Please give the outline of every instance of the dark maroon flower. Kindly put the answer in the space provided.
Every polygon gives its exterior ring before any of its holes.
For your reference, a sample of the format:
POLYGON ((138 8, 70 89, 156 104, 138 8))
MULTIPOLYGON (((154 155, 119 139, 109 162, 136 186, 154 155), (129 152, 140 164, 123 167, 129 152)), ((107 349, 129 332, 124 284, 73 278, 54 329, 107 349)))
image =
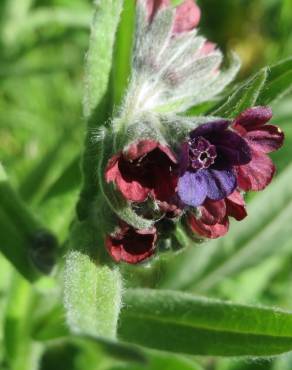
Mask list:
POLYGON ((155 244, 157 237, 157 232, 155 227, 145 230, 137 230, 123 222, 122 221, 119 228, 117 231, 106 238, 106 246, 108 251, 111 256, 117 263, 122 261, 131 264, 136 264, 143 261, 153 255, 155 248, 155 244))
POLYGON ((220 120, 201 125, 190 133, 188 141, 182 144, 180 159, 180 168, 181 172, 178 184, 178 193, 181 200, 184 204, 195 207, 202 205, 207 200, 218 201, 223 199, 230 195, 237 187, 237 181, 235 167, 249 163, 251 159, 250 149, 246 141, 238 134, 228 129, 229 121, 225 120, 220 120))
MULTIPOLYGON (((200 9, 197 5, 194 0, 185 0, 181 5, 176 8, 176 14, 173 26, 173 32, 176 34, 192 30, 193 29, 198 26, 200 19, 201 14, 200 9)), ((146 3, 150 22, 153 19, 158 10, 171 5, 170 0, 146 0, 146 3)))
POLYGON ((278 126, 265 124, 272 118, 272 110, 268 107, 255 107, 246 110, 236 118, 232 126, 234 130, 238 132, 248 143, 251 150, 252 159, 250 163, 237 168, 238 185, 242 190, 247 191, 253 190, 258 191, 263 190, 271 181, 275 172, 275 167, 272 161, 267 155, 267 154, 277 150, 283 145, 284 135, 278 126))
POLYGON ((247 217, 247 212, 245 206, 245 202, 243 197, 241 193, 237 190, 225 199, 226 209, 226 213, 227 215, 232 217, 238 221, 240 221, 247 217))
POLYGON ((175 190, 177 185, 176 164, 177 160, 171 150, 167 147, 162 145, 158 142, 151 140, 143 140, 133 144, 125 151, 113 156, 109 161, 105 173, 106 182, 114 182, 118 189, 127 200, 135 202, 143 202, 149 196, 165 205, 171 204, 175 196, 175 190))
POLYGON ((243 198, 237 190, 224 200, 214 201, 207 200, 199 209, 200 215, 196 217, 193 213, 189 212, 187 216, 187 222, 191 231, 198 235, 206 238, 215 239, 225 235, 229 228, 229 216, 233 217, 239 221, 245 218, 247 215, 245 208, 245 203, 243 198))

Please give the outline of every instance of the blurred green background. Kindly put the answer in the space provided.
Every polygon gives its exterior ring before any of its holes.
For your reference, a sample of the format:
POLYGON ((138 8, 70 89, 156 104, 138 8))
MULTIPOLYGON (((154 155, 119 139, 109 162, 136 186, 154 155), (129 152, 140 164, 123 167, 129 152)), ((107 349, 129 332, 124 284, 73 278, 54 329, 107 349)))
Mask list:
MULTIPOLYGON (((55 231, 61 241, 65 239, 77 199, 81 175, 79 169, 85 126, 82 116, 83 74, 83 63, 88 44, 89 26, 92 13, 91 0, 0 0, 0 159, 8 174, 14 187, 19 191, 23 199, 47 227, 55 231)), ((278 194, 291 184, 292 132, 292 94, 273 104, 274 116, 273 122, 281 126, 287 135, 284 148, 273 156, 278 168, 279 183, 265 194, 252 194, 248 200, 250 208, 250 221, 241 228, 240 224, 232 225, 231 235, 221 241, 182 253, 174 258, 165 258, 156 263, 148 280, 154 279, 157 287, 187 290, 197 293, 247 303, 262 303, 292 309, 292 205, 278 194), (261 213, 257 216, 255 211, 261 208, 261 213), (256 220, 257 226, 251 227, 256 220)), ((225 51, 233 49, 240 55, 243 63, 239 81, 262 67, 292 55, 292 0, 200 0, 199 4, 202 10, 201 30, 212 41, 216 43, 225 51)), ((115 363, 101 351, 97 352, 91 348, 61 342, 50 346, 44 352, 41 369, 89 370, 116 369, 141 369, 135 365, 115 363)), ((273 360, 256 362, 213 359, 197 359, 206 370, 292 370, 292 356, 287 355, 273 360)), ((0 315, 1 325, 0 340, 4 341, 5 321, 10 293, 18 277, 4 258, 0 256, 0 315)), ((154 356, 152 369, 163 370, 181 370, 173 357, 166 363, 154 356)), ((123 29, 124 35, 119 34, 119 41, 128 45, 131 32, 131 20, 123 29)), ((49 280, 37 287, 39 291, 54 289, 49 280)), ((147 285, 148 270, 141 268, 141 280, 147 285)), ((121 58, 121 66, 126 65, 123 80, 127 79, 127 62, 121 58)), ((2 362, 0 348, 0 369, 8 369, 4 358, 2 362)), ((127 0, 129 9, 134 6, 127 0)))

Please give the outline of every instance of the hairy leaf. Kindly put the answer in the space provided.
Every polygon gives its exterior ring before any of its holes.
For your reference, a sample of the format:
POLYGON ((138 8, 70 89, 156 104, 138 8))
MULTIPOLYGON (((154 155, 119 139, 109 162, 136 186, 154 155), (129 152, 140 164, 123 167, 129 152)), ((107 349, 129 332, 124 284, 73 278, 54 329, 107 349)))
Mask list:
POLYGON ((264 85, 268 75, 268 71, 267 68, 264 68, 254 76, 244 83, 230 96, 225 101, 218 104, 219 108, 212 112, 213 115, 229 118, 234 118, 243 111, 248 108, 254 105, 264 85))
POLYGON ((106 266, 97 266, 88 256, 78 252, 71 252, 67 255, 64 276, 64 300, 68 325, 74 333, 100 337, 114 338, 116 334, 117 322, 121 304, 121 299, 122 285, 120 275, 117 269, 113 270, 106 266))
POLYGON ((264 88, 259 95, 257 101, 257 105, 266 105, 271 103, 276 100, 280 99, 288 93, 292 91, 292 58, 290 58, 269 67, 269 71, 267 80, 264 88))
POLYGON ((273 308, 239 305, 212 299, 198 297, 188 294, 170 291, 139 289, 126 291, 124 305, 121 313, 119 329, 119 337, 127 341, 158 349, 196 355, 245 356, 259 356, 264 357, 278 354, 292 350, 292 313, 273 308))
POLYGON ((91 28, 91 33, 89 49, 86 60, 85 79, 84 113, 87 118, 91 116, 97 107, 107 90, 112 63, 112 59, 115 36, 122 8, 123 2, 122 0, 102 0, 95 2, 96 6, 96 10, 91 28))

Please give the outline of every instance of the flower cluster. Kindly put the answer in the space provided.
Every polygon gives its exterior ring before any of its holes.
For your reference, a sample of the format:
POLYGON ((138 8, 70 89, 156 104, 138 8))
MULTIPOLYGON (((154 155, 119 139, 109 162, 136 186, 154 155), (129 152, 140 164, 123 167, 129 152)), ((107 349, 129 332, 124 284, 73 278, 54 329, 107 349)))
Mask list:
MULTIPOLYGON (((120 220, 116 230, 106 238, 106 246, 109 253, 115 261, 123 261, 129 263, 138 263, 152 256, 155 252, 159 239, 163 238, 160 227, 163 220, 169 220, 174 224, 181 219, 188 232, 193 234, 196 238, 217 238, 226 234, 229 227, 229 216, 239 221, 247 216, 243 194, 248 191, 259 191, 264 189, 271 181, 275 172, 275 167, 268 154, 280 148, 283 144, 284 136, 279 127, 267 123, 272 119, 272 110, 268 107, 257 106, 246 110, 233 120, 214 118, 194 124, 190 119, 189 129, 184 135, 163 140, 153 137, 138 137, 109 158, 105 170, 104 177, 106 184, 114 184, 114 189, 134 209, 139 210, 143 217, 153 219, 153 227, 146 229, 136 228, 120 220)), ((171 41, 185 37, 197 27, 200 19, 200 10, 193 0, 186 0, 177 7, 171 25, 171 41)), ((151 25, 162 11, 169 8, 169 0, 137 0, 146 6, 148 25, 151 25)), ((196 53, 200 55, 211 55, 215 49, 215 45, 203 40, 196 53)), ((219 73, 218 64, 210 69, 211 76, 219 73)), ((148 89, 142 89, 145 96, 151 96, 148 83, 148 89)), ((164 91, 160 98, 157 94, 156 99, 165 99, 164 91)), ((171 75, 174 80, 180 76, 171 75)))

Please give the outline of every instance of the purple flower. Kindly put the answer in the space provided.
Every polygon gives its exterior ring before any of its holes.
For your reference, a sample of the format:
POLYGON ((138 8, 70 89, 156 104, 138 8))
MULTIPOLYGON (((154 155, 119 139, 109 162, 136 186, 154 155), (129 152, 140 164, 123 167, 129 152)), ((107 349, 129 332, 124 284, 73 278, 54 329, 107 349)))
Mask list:
POLYGON ((225 120, 219 120, 213 122, 207 123, 200 126, 190 133, 188 140, 182 144, 180 156, 180 175, 178 183, 178 193, 182 202, 186 205, 197 207, 203 204, 205 200, 218 201, 227 197, 237 188, 237 179, 235 167, 249 163, 251 160, 251 152, 248 144, 240 135, 228 129, 229 125, 229 121, 225 120))

